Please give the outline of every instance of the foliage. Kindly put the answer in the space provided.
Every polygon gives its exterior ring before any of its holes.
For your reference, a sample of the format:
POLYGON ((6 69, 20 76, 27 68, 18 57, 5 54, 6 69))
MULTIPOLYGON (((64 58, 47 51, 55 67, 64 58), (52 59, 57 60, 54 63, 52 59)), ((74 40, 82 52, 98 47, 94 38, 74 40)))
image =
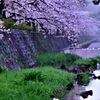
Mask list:
POLYGON ((32 80, 33 81, 43 81, 45 79, 45 75, 44 77, 43 74, 39 71, 37 72, 33 71, 35 72, 25 73, 25 76, 23 80, 28 81, 32 80))
POLYGON ((83 59, 79 56, 74 54, 67 53, 66 55, 65 53, 66 57, 67 64, 68 62, 72 64, 73 62, 79 59, 83 59))
POLYGON ((4 24, 4 25, 8 30, 8 28, 12 29, 15 22, 11 19, 10 18, 8 19, 3 18, 4 24))
POLYGON ((99 64, 100 62, 100 56, 96 56, 98 57, 95 57, 95 59, 99 64))
POLYGON ((76 59, 80 59, 82 58, 76 55, 67 53, 68 54, 60 53, 54 52, 56 53, 44 53, 46 54, 42 53, 44 54, 39 54, 36 59, 38 65, 44 66, 45 65, 59 66, 63 64, 64 64, 68 66, 72 65, 74 61, 78 60, 76 59))
POLYGON ((74 62, 74 65, 78 65, 87 64, 91 64, 91 66, 95 66, 96 65, 98 61, 97 60, 99 57, 95 58, 91 58, 85 59, 79 59, 74 62))
POLYGON ((11 29, 16 29, 23 30, 32 31, 33 29, 33 27, 29 26, 24 23, 16 25, 14 25, 15 23, 12 19, 8 18, 8 19, 3 18, 4 24, 4 25, 8 30, 8 28, 11 29))
POLYGON ((89 63, 87 59, 79 59, 75 61, 74 64, 75 65, 80 65, 85 64, 89 64, 90 62, 89 63))
POLYGON ((33 27, 29 26, 24 23, 21 24, 19 24, 12 27, 15 29, 23 30, 32 31, 33 29, 33 27))
POLYGON ((73 78, 75 75, 71 73, 69 73, 65 71, 55 69, 49 66, 45 67, 40 67, 32 69, 24 69, 19 71, 15 71, 11 72, 3 73, 0 75, 0 100, 12 100, 10 99, 15 100, 33 100, 34 97, 34 100, 51 100, 50 97, 50 95, 54 95, 56 97, 60 99, 64 96, 64 92, 66 85, 70 83, 71 82, 73 82, 73 78), (45 76, 45 78, 43 78, 43 81, 34 81, 34 79, 30 76, 36 77, 35 78, 35 80, 38 76, 38 79, 45 76), (27 75, 27 79, 26 77, 27 75), (30 73, 32 74, 29 74, 30 73), (36 74, 33 74, 34 73, 36 74), (30 78, 31 77, 31 80, 30 78), (23 80, 24 79, 26 80, 23 80))
POLYGON ((87 61, 93 66, 95 66, 97 64, 97 60, 94 58, 88 58, 87 61))
POLYGON ((79 85, 87 85, 89 82, 89 75, 86 73, 85 73, 81 72, 83 73, 79 73, 76 75, 80 77, 80 80, 78 82, 79 85))
POLYGON ((7 69, 5 69, 0 66, 0 74, 7 71, 5 70, 7 69))

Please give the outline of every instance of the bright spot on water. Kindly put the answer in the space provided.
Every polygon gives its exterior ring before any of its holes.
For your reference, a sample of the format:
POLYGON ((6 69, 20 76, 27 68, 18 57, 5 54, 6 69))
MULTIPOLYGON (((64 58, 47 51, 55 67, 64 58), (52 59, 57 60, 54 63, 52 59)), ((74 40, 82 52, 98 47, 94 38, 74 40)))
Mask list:
POLYGON ((100 70, 96 70, 95 72, 94 70, 94 74, 97 76, 100 76, 100 70))

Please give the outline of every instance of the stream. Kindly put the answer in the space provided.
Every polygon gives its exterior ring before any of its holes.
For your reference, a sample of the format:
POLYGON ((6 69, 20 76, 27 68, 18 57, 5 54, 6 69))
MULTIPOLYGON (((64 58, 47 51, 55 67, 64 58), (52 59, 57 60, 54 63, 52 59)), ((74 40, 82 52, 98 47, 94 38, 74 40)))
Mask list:
MULTIPOLYGON (((63 100, 100 100, 100 79, 91 79, 89 84, 86 86, 80 86, 76 83, 78 82, 74 83, 74 89, 68 94, 67 95, 63 100), (88 90, 92 90, 93 94, 94 95, 88 95, 88 97, 86 98, 82 98, 84 97, 80 96, 80 92, 81 93, 85 91, 90 91, 88 90)), ((93 72, 95 75, 96 76, 100 76, 100 70, 96 70, 93 72)))

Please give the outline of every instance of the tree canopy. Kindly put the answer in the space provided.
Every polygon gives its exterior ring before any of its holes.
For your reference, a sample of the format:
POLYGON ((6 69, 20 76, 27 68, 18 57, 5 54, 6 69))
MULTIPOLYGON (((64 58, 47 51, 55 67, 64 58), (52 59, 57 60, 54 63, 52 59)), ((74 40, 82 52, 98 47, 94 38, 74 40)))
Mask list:
POLYGON ((84 10, 84 1, 82 0, 5 0, 5 7, 4 11, 6 12, 6 16, 9 17, 10 17, 20 23, 26 22, 27 23, 31 23, 35 25, 35 26, 38 25, 38 30, 45 30, 47 32, 51 32, 49 33, 56 32, 58 30, 62 33, 66 34, 70 34, 71 32, 78 33, 93 33, 97 31, 98 29, 98 24, 99 22, 95 20, 95 19, 91 17, 89 12, 84 10))

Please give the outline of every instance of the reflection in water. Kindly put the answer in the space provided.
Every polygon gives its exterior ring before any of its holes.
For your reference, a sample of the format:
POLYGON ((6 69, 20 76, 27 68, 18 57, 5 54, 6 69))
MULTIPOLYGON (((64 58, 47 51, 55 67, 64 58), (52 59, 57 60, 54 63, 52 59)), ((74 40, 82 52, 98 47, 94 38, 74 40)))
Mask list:
MULTIPOLYGON (((89 84, 87 85, 89 86, 81 86, 77 85, 77 83, 74 84, 74 89, 62 100, 100 100, 100 80, 98 79, 95 79, 91 80, 89 84), (87 90, 92 90, 93 91, 93 95, 92 96, 88 95, 88 98, 84 99, 80 96, 79 97, 80 93, 82 93, 84 91, 89 91, 87 90)), ((94 70, 94 74, 97 76, 100 76, 100 70, 96 70, 95 72, 94 70)))
MULTIPOLYGON (((97 79, 93 80, 95 79, 91 80, 91 81, 88 86, 85 87, 86 90, 93 90, 93 96, 88 96, 88 98, 86 99, 85 100, 96 100, 100 100, 100 80, 97 79)), ((94 70, 94 74, 97 76, 100 76, 100 70, 96 70, 95 72, 94 70)), ((83 98, 81 97, 80 96, 80 100, 84 100, 83 98)))

